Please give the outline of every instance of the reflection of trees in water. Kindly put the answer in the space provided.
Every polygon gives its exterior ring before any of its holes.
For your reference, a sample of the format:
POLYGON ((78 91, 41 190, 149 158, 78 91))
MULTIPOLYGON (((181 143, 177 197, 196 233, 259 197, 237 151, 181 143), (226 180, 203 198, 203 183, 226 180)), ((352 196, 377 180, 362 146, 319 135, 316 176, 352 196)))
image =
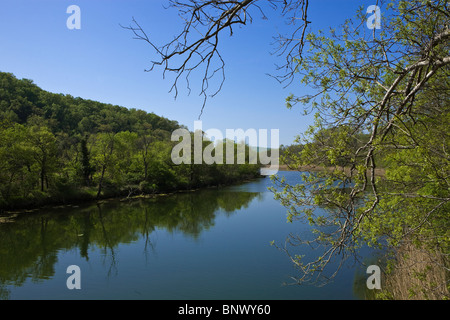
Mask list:
POLYGON ((76 247, 83 259, 89 260, 89 248, 93 246, 103 249, 104 257, 110 257, 110 265, 108 273, 117 272, 117 264, 115 250, 119 244, 133 242, 144 238, 144 253, 148 255, 148 249, 154 250, 154 245, 149 236, 157 229, 163 229, 171 233, 178 232, 190 237, 197 238, 202 232, 213 226, 217 213, 224 212, 228 216, 245 207, 256 197, 259 193, 231 192, 215 189, 196 192, 175 194, 171 196, 122 202, 114 201, 82 208, 53 209, 48 212, 20 216, 12 223, 0 224, 0 299, 8 298, 9 294, 5 286, 13 284, 20 287, 29 277, 34 281, 48 279, 55 274, 54 268, 59 250, 70 250, 76 247))
POLYGON ((5 284, 0 283, 0 300, 8 300, 10 296, 10 291, 7 289, 5 284))
POLYGON ((34 282, 38 282, 42 280, 48 279, 54 275, 54 266, 57 261, 57 253, 54 246, 60 245, 60 241, 53 242, 59 233, 54 227, 54 222, 46 216, 32 217, 32 221, 28 219, 20 219, 21 221, 18 226, 13 223, 8 223, 4 225, 0 225, 0 298, 5 298, 9 297, 9 293, 5 285, 12 284, 17 285, 21 285, 29 278, 34 282))
POLYGON ((150 235, 154 230, 154 226, 149 225, 149 217, 150 213, 148 208, 146 207, 144 208, 145 214, 145 219, 144 224, 142 230, 142 236, 145 240, 144 247, 144 252, 143 250, 146 260, 147 263, 148 259, 148 249, 150 246, 151 252, 155 252, 154 244, 153 243, 150 239, 150 235))
POLYGON ((365 300, 375 300, 378 289, 368 289, 366 282, 371 274, 368 274, 367 271, 368 266, 373 265, 379 266, 383 272, 386 268, 386 252, 383 250, 373 250, 372 248, 369 255, 363 258, 359 263, 355 269, 353 280, 353 288, 352 286, 354 296, 358 299, 365 300))
POLYGON ((117 267, 116 256, 114 250, 114 245, 112 245, 109 237, 109 233, 106 228, 105 225, 102 212, 102 208, 99 204, 97 205, 98 211, 98 216, 102 231, 104 243, 104 253, 103 257, 107 258, 108 254, 108 249, 109 247, 111 261, 110 266, 108 272, 108 277, 110 276, 113 270, 114 270, 117 275, 117 267))

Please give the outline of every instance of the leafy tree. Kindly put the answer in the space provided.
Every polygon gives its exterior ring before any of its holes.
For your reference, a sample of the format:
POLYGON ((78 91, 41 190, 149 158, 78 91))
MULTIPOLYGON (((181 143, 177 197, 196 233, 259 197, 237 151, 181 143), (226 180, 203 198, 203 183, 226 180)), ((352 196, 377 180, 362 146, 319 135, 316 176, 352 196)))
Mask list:
POLYGON ((2 138, 0 142, 0 181, 1 203, 8 204, 10 200, 28 192, 32 187, 30 186, 32 179, 30 172, 33 161, 31 146, 27 142, 28 133, 26 128, 22 125, 18 124, 14 124, 6 122, 0 128, 0 134, 2 138))
POLYGON ((28 140, 30 144, 32 153, 32 157, 34 158, 39 173, 40 181, 40 186, 42 193, 44 190, 44 188, 49 188, 49 179, 50 175, 54 172, 55 166, 57 160, 56 155, 56 139, 54 135, 46 127, 32 126, 29 130, 28 140))
POLYGON ((295 166, 314 165, 334 165, 336 170, 303 174, 303 184, 292 186, 278 178, 274 179, 284 188, 281 192, 274 189, 275 195, 289 210, 288 220, 305 219, 316 227, 314 240, 293 236, 290 240, 291 245, 314 243, 324 248, 324 254, 314 261, 304 261, 301 256, 289 252, 293 247, 289 246, 284 248, 300 271, 299 282, 320 279, 330 260, 339 255, 343 259, 353 255, 363 243, 378 247, 386 245, 391 248, 399 248, 402 243, 412 242, 447 258, 449 253, 448 218, 450 196, 448 178, 450 172, 448 150, 448 110, 449 41, 450 34, 447 1, 391 1, 386 3, 382 30, 366 32, 364 11, 359 12, 356 24, 349 20, 338 30, 332 29, 328 35, 322 32, 307 35, 308 54, 298 61, 298 71, 303 77, 302 82, 316 89, 315 93, 300 97, 290 96, 287 100, 289 108, 298 102, 317 112, 316 122, 303 137, 298 138, 305 146, 295 160, 295 166), (386 171, 384 180, 376 176, 381 160, 386 171), (355 144, 353 140, 363 132, 367 137, 355 144), (338 167, 344 163, 349 170, 338 167))
POLYGON ((110 132, 103 133, 99 133, 94 137, 92 137, 92 158, 94 165, 96 168, 96 173, 95 177, 98 181, 97 198, 100 197, 103 188, 106 171, 111 168, 115 159, 114 157, 115 139, 115 134, 110 132))
POLYGON ((83 137, 80 142, 81 156, 82 175, 85 186, 89 186, 91 181, 91 176, 94 170, 91 165, 90 158, 90 154, 88 149, 87 142, 88 138, 87 137, 83 137))

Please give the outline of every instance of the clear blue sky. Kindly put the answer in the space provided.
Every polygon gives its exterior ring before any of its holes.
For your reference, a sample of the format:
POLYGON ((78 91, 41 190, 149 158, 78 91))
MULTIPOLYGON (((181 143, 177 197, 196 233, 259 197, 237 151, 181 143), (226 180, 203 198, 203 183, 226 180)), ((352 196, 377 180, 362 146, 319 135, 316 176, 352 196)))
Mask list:
MULTIPOLYGON (((174 36, 182 26, 178 13, 172 9, 164 10, 165 0, 0 0, 0 71, 14 73, 16 77, 32 79, 37 85, 46 90, 152 112, 186 125, 191 129, 201 110, 202 98, 198 96, 199 87, 192 83, 192 94, 188 96, 186 90, 181 90, 177 100, 168 92, 172 83, 169 77, 163 81, 161 68, 149 73, 143 71, 150 66, 150 61, 156 58, 150 46, 142 41, 133 40, 131 32, 121 28, 119 24, 129 25, 133 16, 140 23, 149 36, 159 44, 163 44, 174 36), (70 5, 78 5, 81 10, 81 30, 69 30, 65 24, 70 15, 65 12, 70 5)), ((226 81, 222 90, 216 97, 209 99, 201 119, 203 123, 203 129, 217 128, 225 133, 225 129, 280 129, 280 144, 291 144, 295 136, 304 131, 311 122, 311 117, 302 116, 300 106, 289 111, 285 106, 285 98, 291 93, 298 95, 309 91, 298 82, 285 89, 266 74, 275 72, 276 57, 270 54, 274 48, 271 44, 278 30, 287 31, 288 27, 278 13, 271 14, 269 21, 260 19, 256 11, 253 24, 236 31, 233 37, 222 40, 220 50, 226 62, 226 81)), ((377 0, 311 0, 309 18, 314 29, 326 29, 331 26, 337 26, 346 19, 353 17, 358 7, 375 4, 377 0)), ((185 88, 183 81, 179 88, 185 88)))

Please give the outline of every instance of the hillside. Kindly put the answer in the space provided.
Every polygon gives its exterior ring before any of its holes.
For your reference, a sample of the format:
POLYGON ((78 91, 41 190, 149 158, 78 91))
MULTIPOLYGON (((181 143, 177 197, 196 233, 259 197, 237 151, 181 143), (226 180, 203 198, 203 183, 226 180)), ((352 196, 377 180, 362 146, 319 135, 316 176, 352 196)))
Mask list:
POLYGON ((177 122, 143 111, 45 91, 27 79, 17 79, 13 74, 0 72, 0 210, 39 206, 50 203, 61 203, 115 196, 128 196, 140 194, 158 193, 232 183, 259 175, 259 167, 255 165, 204 165, 174 165, 171 159, 171 151, 175 143, 170 140, 171 134, 176 128, 184 128, 177 122))

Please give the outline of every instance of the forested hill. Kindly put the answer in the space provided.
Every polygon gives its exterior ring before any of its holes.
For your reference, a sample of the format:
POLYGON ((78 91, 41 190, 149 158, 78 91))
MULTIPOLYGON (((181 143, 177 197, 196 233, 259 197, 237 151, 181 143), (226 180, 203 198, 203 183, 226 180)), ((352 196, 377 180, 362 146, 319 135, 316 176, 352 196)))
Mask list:
POLYGON ((242 165, 174 165, 171 159, 171 152, 175 142, 171 142, 171 133, 182 126, 177 122, 143 111, 45 91, 27 79, 17 79, 13 74, 0 72, 0 210, 39 206, 48 204, 95 199, 106 197, 156 193, 232 183, 259 175, 259 166, 246 164, 242 165))
POLYGON ((151 128, 171 132, 179 127, 178 123, 142 110, 130 109, 123 107, 80 98, 67 95, 51 93, 41 89, 30 80, 26 79, 18 79, 11 73, 0 72, 0 117, 9 121, 24 124, 33 124, 45 122, 54 134, 64 132, 70 136, 88 134, 104 131, 118 132, 123 131, 138 131, 151 128))

